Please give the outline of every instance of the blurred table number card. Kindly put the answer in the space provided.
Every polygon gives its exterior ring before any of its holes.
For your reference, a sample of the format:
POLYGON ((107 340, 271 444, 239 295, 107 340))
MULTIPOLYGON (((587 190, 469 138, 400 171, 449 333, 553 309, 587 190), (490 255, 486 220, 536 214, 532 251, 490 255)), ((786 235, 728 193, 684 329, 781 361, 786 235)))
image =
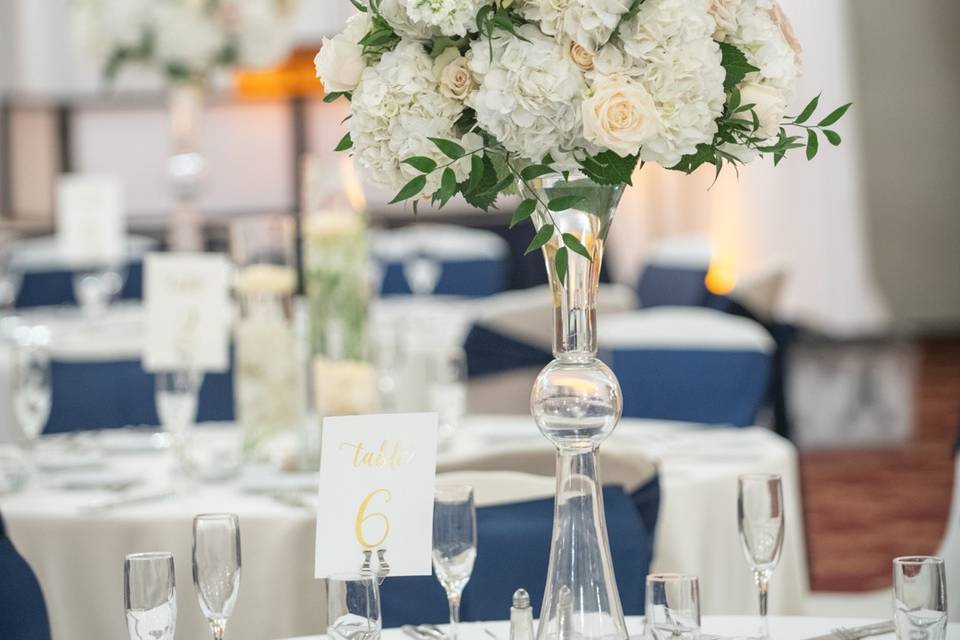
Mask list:
POLYGON ((317 579, 345 573, 358 573, 363 565, 365 552, 370 552, 373 571, 379 567, 378 551, 383 550, 390 576, 430 575, 431 571, 432 529, 438 428, 438 414, 393 414, 389 415, 330 417, 323 419, 315 569, 317 579))
POLYGON ((230 296, 231 264, 224 254, 155 253, 146 256, 144 267, 146 321, 146 338, 143 357, 144 368, 149 371, 166 371, 186 368, 209 372, 224 372, 229 366, 230 296))
POLYGON ((122 260, 125 252, 126 221, 123 206, 122 186, 116 178, 106 175, 71 174, 60 176, 57 185, 56 214, 56 234, 58 251, 62 257, 70 263, 89 264, 113 264, 122 260))

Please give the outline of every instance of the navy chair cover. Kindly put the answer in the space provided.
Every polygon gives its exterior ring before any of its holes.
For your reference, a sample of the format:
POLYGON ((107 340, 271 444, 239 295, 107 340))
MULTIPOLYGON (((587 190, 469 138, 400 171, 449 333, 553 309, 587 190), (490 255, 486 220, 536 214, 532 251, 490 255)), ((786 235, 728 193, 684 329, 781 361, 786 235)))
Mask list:
MULTIPOLYGON (((64 270, 55 271, 33 271, 24 273, 22 284, 16 300, 16 308, 62 305, 77 305, 73 292, 73 272, 64 270)), ((143 273, 142 262, 134 262, 128 265, 126 278, 120 295, 121 299, 137 300, 142 298, 142 279, 143 273)))
POLYGON ((705 306, 710 294, 705 283, 707 273, 706 269, 653 265, 649 265, 642 272, 638 286, 638 296, 641 308, 649 308, 665 306, 705 306))
POLYGON ((40 586, 32 570, 16 549, 6 534, 2 516, 0 514, 0 637, 4 640, 51 640, 46 606, 40 586))
MULTIPOLYGON (((502 292, 506 289, 508 278, 506 261, 502 259, 475 259, 477 260, 441 261, 442 272, 433 293, 437 295, 449 295, 469 297, 483 297, 502 292)), ((413 293, 404 273, 404 266, 400 263, 389 263, 385 266, 380 295, 407 295, 413 293)))
MULTIPOLYGON (((548 563, 554 504, 553 499, 547 499, 477 509, 478 531, 478 558, 472 577, 463 594, 461 616, 463 621, 507 620, 513 592, 521 586, 530 593, 535 615, 541 608, 548 563)), ((645 581, 652 559, 654 534, 659 503, 659 481, 655 479, 630 496, 619 486, 604 487, 604 502, 612 555, 621 600, 626 615, 641 615, 644 609, 645 581)), ((404 624, 443 623, 449 621, 446 597, 436 578, 432 577, 388 578, 381 588, 384 627, 396 627, 404 624)))
POLYGON ((624 398, 624 417, 656 419, 720 425, 750 426, 756 424, 756 418, 765 401, 771 369, 771 355, 755 351, 692 351, 668 349, 610 351, 604 359, 620 380, 624 398))
MULTIPOLYGON (((52 389, 52 400, 50 416, 44 433, 58 433, 77 430, 115 428, 134 425, 158 425, 159 421, 155 406, 155 384, 153 375, 143 370, 140 361, 84 362, 53 361, 51 365, 52 389)), ((198 422, 234 420, 233 375, 229 372, 205 375, 198 402, 198 422)))
POLYGON ((553 359, 550 352, 508 336, 478 324, 472 327, 464 343, 464 351, 467 357, 467 367, 468 377, 477 377, 499 373, 519 368, 536 367, 543 367, 553 359))

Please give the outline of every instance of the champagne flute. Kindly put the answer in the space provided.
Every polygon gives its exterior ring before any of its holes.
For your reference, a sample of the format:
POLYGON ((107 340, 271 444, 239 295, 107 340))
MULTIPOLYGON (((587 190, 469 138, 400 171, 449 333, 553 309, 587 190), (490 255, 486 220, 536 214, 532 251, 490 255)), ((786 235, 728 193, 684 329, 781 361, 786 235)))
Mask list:
POLYGON ((171 553, 161 552, 127 555, 124 564, 124 602, 126 613, 126 621, 129 640, 174 640, 177 612, 175 585, 174 560, 171 553))
POLYGON ((156 389, 155 401, 158 415, 163 429, 170 434, 176 459, 181 471, 186 470, 188 465, 187 445, 190 428, 196 419, 199 387, 200 388, 204 374, 188 369, 158 372, 155 377, 156 389))
POLYGON ((462 593, 471 576, 477 553, 476 513, 473 488, 466 486, 457 486, 450 485, 437 487, 435 495, 433 529, 433 566, 438 579, 447 594, 450 614, 450 630, 448 636, 449 640, 456 640, 460 614, 460 605, 462 593))
POLYGON ((741 475, 738 480, 738 524, 743 551, 752 570, 759 591, 760 637, 769 639, 769 629, 767 616, 769 583, 773 572, 779 562, 784 536, 784 521, 782 479, 779 475, 741 475))
POLYGON ((203 514, 195 517, 193 525, 194 538, 193 547, 193 578, 201 610, 210 624, 214 640, 223 640, 227 622, 233 611, 239 592, 241 572, 241 554, 239 520, 234 514, 203 514))

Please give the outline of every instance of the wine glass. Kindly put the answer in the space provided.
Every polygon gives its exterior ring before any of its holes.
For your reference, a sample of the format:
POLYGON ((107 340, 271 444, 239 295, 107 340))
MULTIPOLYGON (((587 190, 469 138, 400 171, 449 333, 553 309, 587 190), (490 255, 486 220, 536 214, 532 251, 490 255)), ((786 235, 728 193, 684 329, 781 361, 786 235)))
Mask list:
POLYGON ((13 350, 12 387, 14 411, 19 426, 28 443, 32 446, 40 436, 49 417, 51 402, 51 379, 49 346, 49 331, 43 326, 28 327, 23 326, 16 329, 13 350))
POLYGON ((454 435, 466 412, 466 356, 462 348, 458 346, 441 345, 427 352, 427 393, 428 409, 439 414, 439 434, 441 445, 447 444, 454 435))
POLYGON ((645 612, 647 629, 654 640, 668 640, 672 639, 695 640, 699 637, 701 624, 699 582, 696 576, 673 574, 654 574, 647 577, 646 586, 646 603, 645 612))
POLYGON ((382 625, 378 583, 377 577, 368 574, 358 575, 336 575, 329 578, 327 587, 328 599, 328 636, 337 640, 377 640, 380 636, 382 625))
POLYGON ((185 470, 188 466, 187 444, 190 428, 196 419, 199 388, 203 377, 202 373, 187 369, 158 372, 155 377, 156 389, 155 401, 159 419, 164 430, 171 435, 175 455, 180 469, 185 470))
POLYGON ((84 315, 88 319, 95 320, 103 317, 113 300, 121 293, 124 282, 124 275, 123 270, 117 267, 104 265, 95 267, 83 268, 75 272, 72 281, 74 296, 84 315))
POLYGON ((450 614, 450 630, 448 636, 449 640, 456 640, 462 592, 471 577, 477 553, 476 513, 473 488, 466 486, 447 485, 438 487, 435 494, 433 529, 433 567, 438 579, 445 591, 448 599, 450 614))
POLYGON ((433 294, 439 283, 442 275, 443 267, 438 261, 425 254, 411 255, 403 264, 404 275, 412 293, 417 296, 428 296, 433 294))
POLYGON ((899 557, 893 561, 894 597, 894 612, 897 640, 944 640, 946 636, 947 618, 946 575, 944 560, 935 556, 899 557))
POLYGON ((124 564, 124 601, 129 640, 174 640, 177 612, 175 585, 174 560, 171 553, 161 552, 127 555, 124 564))
POLYGON ((784 536, 784 518, 782 480, 779 475, 741 475, 738 480, 738 524, 743 551, 752 570, 759 591, 760 637, 769 638, 769 629, 767 617, 769 583, 773 572, 779 562, 784 536))
POLYGON ((241 572, 241 554, 239 520, 234 514, 204 514, 195 516, 193 526, 194 537, 193 548, 193 579, 202 612, 210 624, 214 640, 223 640, 227 622, 233 611, 239 592, 241 572))

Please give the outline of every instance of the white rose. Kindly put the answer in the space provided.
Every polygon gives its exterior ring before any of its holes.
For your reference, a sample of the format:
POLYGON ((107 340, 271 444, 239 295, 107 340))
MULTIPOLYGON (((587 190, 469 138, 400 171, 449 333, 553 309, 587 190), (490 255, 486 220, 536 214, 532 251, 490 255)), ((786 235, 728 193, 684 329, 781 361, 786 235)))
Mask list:
POLYGON ((316 72, 327 92, 350 92, 357 88, 366 65, 363 55, 363 47, 357 43, 369 32, 372 24, 368 13, 358 13, 351 17, 344 32, 331 39, 324 38, 322 47, 315 59, 316 72))
POLYGON ((757 135, 764 138, 773 138, 777 135, 787 109, 787 101, 783 91, 775 87, 751 82, 741 86, 741 101, 743 105, 755 104, 754 110, 759 118, 760 126, 757 135))
POLYGON ((660 120, 654 100, 643 86, 622 76, 599 79, 594 88, 593 95, 585 100, 582 107, 585 138, 590 142, 611 150, 621 156, 636 155, 642 146, 657 135, 660 129, 660 120))
POLYGON ((595 54, 572 39, 564 44, 564 49, 569 60, 571 61, 584 72, 591 71, 594 67, 595 54))
POLYGON ((467 58, 461 55, 455 47, 449 47, 434 61, 434 72, 442 95, 455 100, 464 100, 475 87, 476 85, 473 75, 469 68, 469 62, 467 58))

